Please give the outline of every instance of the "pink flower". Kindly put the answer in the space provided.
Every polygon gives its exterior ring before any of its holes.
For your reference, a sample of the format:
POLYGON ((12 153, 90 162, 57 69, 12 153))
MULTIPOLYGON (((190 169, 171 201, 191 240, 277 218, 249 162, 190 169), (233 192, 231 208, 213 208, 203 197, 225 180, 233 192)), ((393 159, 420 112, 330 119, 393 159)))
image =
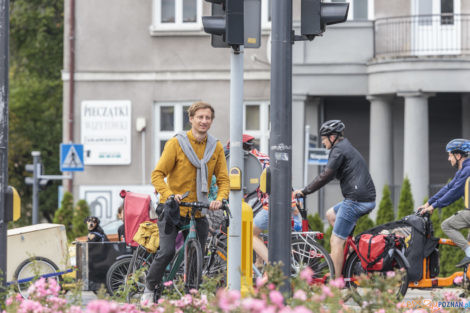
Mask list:
POLYGON ((173 281, 167 281, 163 283, 165 287, 168 287, 173 285, 173 281))
POLYGON ((299 289, 300 290, 296 290, 293 296, 294 299, 298 299, 302 301, 306 301, 307 300, 307 296, 305 292, 303 290, 299 289))
POLYGON ((312 277, 314 273, 312 269, 308 267, 307 267, 303 269, 300 274, 300 278, 306 281, 310 284, 313 282, 313 277, 312 277))
POLYGON ((268 285, 268 289, 270 290, 274 290, 276 286, 272 283, 271 283, 269 284, 268 285))
POLYGON ((10 306, 13 302, 13 297, 10 297, 6 299, 5 304, 6 306, 10 306))
POLYGON ((323 294, 327 296, 328 297, 332 297, 334 296, 332 292, 331 293, 331 289, 328 286, 322 285, 322 288, 323 294))
POLYGON ((379 309, 379 310, 374 313, 386 313, 385 309, 379 309))
POLYGON ((298 313, 312 313, 312 311, 311 311, 304 306, 300 305, 302 306, 298 306, 294 308, 293 312, 298 313))
POLYGON ((458 300, 458 296, 454 293, 450 292, 445 292, 444 295, 444 300, 447 301, 458 300))
POLYGON ((340 289, 345 287, 345 283, 343 277, 340 277, 336 279, 330 281, 330 285, 332 286, 340 289))
POLYGON ((260 312, 266 307, 266 303, 264 300, 252 298, 247 298, 243 300, 242 305, 245 310, 252 312, 260 312))
POLYGON ((70 313, 82 313, 82 311, 80 307, 78 306, 71 306, 68 311, 70 313))
POLYGON ((283 295, 279 291, 275 290, 271 290, 269 294, 269 297, 272 303, 276 305, 281 308, 282 307, 284 306, 283 300, 284 301, 283 295))
POLYGON ((393 271, 387 271, 386 276, 388 277, 386 278, 391 278, 395 277, 395 272, 393 271))
POLYGON ((265 276, 261 278, 259 276, 256 280, 256 287, 259 288, 263 286, 268 282, 268 278, 265 276))
POLYGON ((219 308, 221 309, 225 312, 229 312, 233 307, 237 307, 239 306, 240 292, 236 290, 230 290, 226 291, 222 289, 218 289, 220 290, 217 292, 218 302, 219 308))
POLYGON ((463 280, 463 276, 457 276, 456 278, 455 276, 454 283, 455 284, 459 285, 461 284, 463 280))
POLYGON ((266 307, 263 311, 262 309, 261 313, 276 313, 276 308, 273 306, 270 306, 266 307))

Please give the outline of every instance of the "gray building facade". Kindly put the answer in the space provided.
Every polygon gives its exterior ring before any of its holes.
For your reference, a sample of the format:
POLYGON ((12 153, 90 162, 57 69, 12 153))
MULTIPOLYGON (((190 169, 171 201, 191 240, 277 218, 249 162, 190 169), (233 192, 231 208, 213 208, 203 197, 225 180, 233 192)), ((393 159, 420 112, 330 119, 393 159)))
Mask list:
MULTIPOLYGON (((293 188, 299 188, 317 174, 320 169, 315 165, 305 166, 305 126, 309 125, 312 143, 318 145, 317 130, 321 122, 330 119, 342 119, 346 124, 345 134, 364 156, 369 165, 378 193, 378 204, 384 184, 390 184, 395 202, 404 176, 410 179, 416 206, 454 175, 454 170, 448 165, 445 144, 454 137, 470 137, 470 36, 469 32, 470 2, 463 0, 351 0, 348 22, 328 27, 325 34, 311 42, 296 42, 293 47, 293 188)), ((164 144, 175 132, 189 128, 185 108, 195 101, 201 100, 212 103, 217 113, 211 131, 225 144, 229 137, 230 49, 215 49, 210 46, 210 36, 202 31, 201 16, 210 14, 210 4, 202 0, 67 0, 65 4, 64 99, 64 142, 85 143, 85 171, 74 175, 72 189, 76 198, 84 198, 91 204, 93 212, 104 220, 113 219, 120 200, 118 190, 125 189, 152 193, 150 173, 158 160, 164 144)), ((255 136, 261 151, 269 153, 270 42, 270 0, 262 0, 262 48, 245 50, 244 131, 255 136)), ((333 182, 325 188, 319 203, 317 193, 309 197, 310 212, 322 212, 342 198, 338 184, 333 182)), ((294 0, 294 28, 299 34, 300 0, 294 0)))

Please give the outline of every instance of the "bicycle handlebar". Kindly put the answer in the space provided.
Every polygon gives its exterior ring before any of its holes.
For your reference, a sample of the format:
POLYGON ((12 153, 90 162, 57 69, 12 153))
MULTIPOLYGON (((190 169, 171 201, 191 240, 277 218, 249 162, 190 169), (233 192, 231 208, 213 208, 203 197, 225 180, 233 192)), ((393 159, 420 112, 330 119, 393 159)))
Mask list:
MULTIPOLYGON (((181 201, 178 206, 183 206, 190 207, 197 210, 201 211, 203 209, 209 209, 210 203, 198 202, 199 201, 189 202, 185 202, 181 201)), ((225 211, 226 211, 230 218, 232 218, 232 216, 231 212, 229 208, 228 201, 225 199, 222 200, 222 205, 221 209, 225 211)), ((189 195, 189 191, 188 191, 183 194, 181 199, 185 198, 189 195)), ((174 201, 174 195, 172 195, 166 200, 169 201, 174 201)))

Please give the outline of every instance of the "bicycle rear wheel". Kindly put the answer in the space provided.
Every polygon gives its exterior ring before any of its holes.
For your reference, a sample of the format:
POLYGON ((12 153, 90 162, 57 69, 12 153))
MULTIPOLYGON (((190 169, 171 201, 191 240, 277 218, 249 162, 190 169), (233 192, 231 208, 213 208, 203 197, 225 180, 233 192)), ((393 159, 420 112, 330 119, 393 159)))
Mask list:
POLYGON ((291 267, 292 275, 296 276, 299 274, 303 267, 307 266, 313 270, 313 283, 326 283, 329 279, 335 275, 334 266, 330 256, 326 249, 313 239, 307 235, 299 234, 292 238, 291 251, 291 267))
POLYGON ((357 294, 362 295, 368 291, 367 289, 371 289, 364 286, 361 287, 357 280, 358 277, 362 274, 369 275, 373 280, 374 276, 368 274, 375 273, 379 273, 384 276, 389 271, 399 271, 403 273, 403 276, 400 282, 390 288, 399 300, 400 299, 405 296, 409 283, 406 265, 406 262, 401 254, 395 253, 394 254, 391 264, 391 268, 387 271, 367 271, 362 267, 360 259, 356 252, 354 250, 348 258, 345 265, 344 270, 344 278, 348 287, 353 289, 357 294))
POLYGON ((127 274, 125 278, 125 286, 126 302, 130 303, 134 301, 139 301, 142 294, 145 288, 145 281, 146 277, 153 255, 147 252, 146 249, 139 245, 135 250, 128 266, 127 274))
POLYGON ((190 239, 187 243, 185 247, 185 256, 184 279, 186 292, 188 292, 192 289, 198 289, 201 281, 202 273, 202 265, 203 261, 202 256, 202 250, 199 241, 195 239, 190 239))

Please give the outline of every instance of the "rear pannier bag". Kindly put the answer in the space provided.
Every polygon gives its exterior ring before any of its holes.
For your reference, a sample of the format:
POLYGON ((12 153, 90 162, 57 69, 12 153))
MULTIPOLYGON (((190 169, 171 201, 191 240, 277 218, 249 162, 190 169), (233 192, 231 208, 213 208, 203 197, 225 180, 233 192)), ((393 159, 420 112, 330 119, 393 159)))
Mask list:
POLYGON ((362 234, 357 239, 358 253, 363 269, 367 271, 378 271, 387 270, 390 266, 392 254, 388 252, 400 243, 397 242, 398 238, 394 235, 384 235, 362 234))

